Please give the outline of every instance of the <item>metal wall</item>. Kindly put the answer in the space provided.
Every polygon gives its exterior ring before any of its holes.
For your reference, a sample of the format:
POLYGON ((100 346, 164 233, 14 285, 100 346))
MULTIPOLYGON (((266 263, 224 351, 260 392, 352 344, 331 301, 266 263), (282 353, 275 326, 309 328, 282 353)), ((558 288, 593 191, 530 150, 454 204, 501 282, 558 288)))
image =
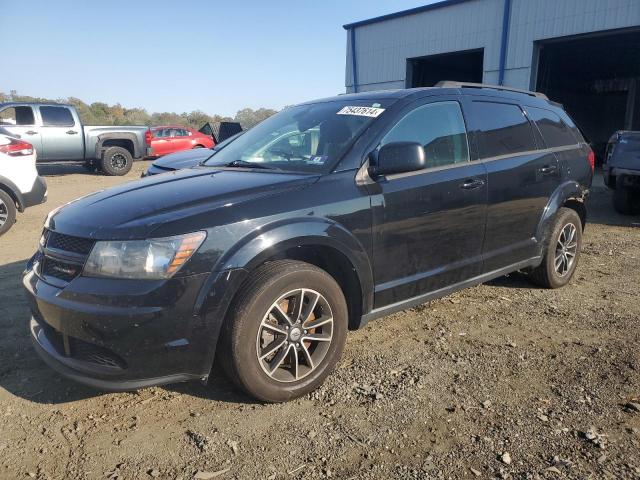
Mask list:
MULTIPOLYGON (((484 48, 484 65, 483 82, 498 84, 500 48, 505 0, 472 0, 465 2, 353 27, 355 39, 358 91, 406 87, 407 59, 436 54, 480 48, 484 48)), ((504 84, 527 89, 531 87, 536 41, 599 31, 640 26, 640 0, 512 0, 504 84)), ((351 33, 348 29, 345 85, 348 92, 354 92, 352 65, 351 33)))

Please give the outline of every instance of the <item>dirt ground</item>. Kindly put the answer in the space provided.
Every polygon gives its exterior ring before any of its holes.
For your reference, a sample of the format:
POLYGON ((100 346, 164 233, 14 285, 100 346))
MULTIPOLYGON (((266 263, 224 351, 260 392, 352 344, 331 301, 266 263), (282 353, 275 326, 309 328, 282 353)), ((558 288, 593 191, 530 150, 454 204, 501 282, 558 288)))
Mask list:
POLYGON ((45 214, 54 207, 86 193, 136 178, 147 163, 139 163, 125 179, 86 174, 80 167, 41 167, 49 185, 49 203, 28 210, 0 241, 0 479, 92 479, 197 478, 276 479, 323 478, 358 479, 559 478, 640 478, 640 227, 640 217, 620 217, 612 211, 609 194, 599 180, 593 190, 583 252, 575 278, 568 287, 554 291, 534 288, 523 275, 515 274, 371 323, 350 335, 342 362, 323 387, 303 399, 280 405, 260 405, 239 392, 222 376, 216 373, 208 387, 197 383, 145 389, 134 393, 107 394, 72 383, 48 369, 32 350, 27 331, 29 312, 20 287, 20 272, 37 244, 45 214))

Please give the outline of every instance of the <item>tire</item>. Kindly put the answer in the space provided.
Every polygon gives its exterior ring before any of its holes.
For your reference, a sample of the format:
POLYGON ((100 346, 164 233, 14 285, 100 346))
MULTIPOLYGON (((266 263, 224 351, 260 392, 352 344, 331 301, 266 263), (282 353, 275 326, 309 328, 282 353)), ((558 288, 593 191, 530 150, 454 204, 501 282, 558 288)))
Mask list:
POLYGON ((569 283, 575 271, 579 260, 582 242, 582 224, 580 218, 575 210, 562 207, 558 212, 549 238, 542 263, 530 272, 530 279, 535 283, 543 287, 552 289, 559 288, 569 283), (557 255, 561 256, 560 266, 556 269, 557 255), (560 241, 566 245, 564 251, 568 253, 563 255, 560 241), (570 254, 574 254, 572 260, 570 254))
POLYGON ((131 170, 133 163, 133 157, 129 151, 122 147, 112 146, 104 150, 101 159, 100 166, 103 173, 109 176, 122 176, 126 174, 131 170))
POLYGON ((193 149, 206 148, 202 145, 198 144, 193 147, 191 148, 193 149))
POLYGON ((635 193, 631 188, 623 186, 620 184, 618 184, 615 189, 613 195, 613 204, 614 208, 617 212, 621 214, 628 215, 635 213, 636 207, 634 204, 637 195, 634 195, 635 193))
POLYGON ((10 230, 16 220, 16 207, 15 202, 11 196, 3 190, 0 189, 0 236, 10 230))
POLYGON ((218 357, 227 375, 248 394, 264 402, 283 402, 305 395, 320 386, 336 365, 344 348, 348 326, 348 314, 346 302, 342 291, 336 281, 327 272, 307 263, 289 260, 282 260, 268 263, 258 268, 243 287, 234 301, 221 335, 218 357), (281 314, 274 315, 276 301, 287 314, 292 314, 287 321, 281 314), (299 315, 294 315, 301 297, 303 307, 299 315), (306 322, 296 323, 296 318, 304 318, 308 314, 306 322), (303 341, 312 337, 325 340, 303 341), (301 288, 306 290, 302 297, 299 293, 301 288), (271 330, 274 324, 280 333, 271 330), (308 328, 316 323, 316 328, 308 328), (271 350, 272 354, 264 355, 271 350))

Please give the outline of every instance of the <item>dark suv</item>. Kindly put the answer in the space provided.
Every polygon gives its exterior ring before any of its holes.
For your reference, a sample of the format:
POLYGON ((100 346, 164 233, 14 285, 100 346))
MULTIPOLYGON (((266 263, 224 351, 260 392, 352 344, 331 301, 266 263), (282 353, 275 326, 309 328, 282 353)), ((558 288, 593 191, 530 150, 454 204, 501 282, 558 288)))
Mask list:
POLYGON ((38 251, 29 261, 23 280, 33 313, 30 328, 35 348, 50 366, 72 379, 103 389, 122 390, 194 379, 207 380, 215 360, 242 389, 264 401, 284 401, 307 393, 320 385, 340 358, 348 329, 357 329, 372 320, 517 270, 527 271, 535 283, 552 289, 567 284, 576 269, 586 217, 585 199, 592 180, 591 151, 563 109, 539 94, 466 84, 447 84, 443 87, 345 95, 290 107, 257 125, 213 155, 200 167, 156 175, 89 195, 48 214, 38 251))
POLYGON ((614 190, 613 199, 614 208, 621 214, 631 214, 638 213, 640 209, 640 131, 618 131, 612 135, 607 144, 603 169, 605 185, 614 190))

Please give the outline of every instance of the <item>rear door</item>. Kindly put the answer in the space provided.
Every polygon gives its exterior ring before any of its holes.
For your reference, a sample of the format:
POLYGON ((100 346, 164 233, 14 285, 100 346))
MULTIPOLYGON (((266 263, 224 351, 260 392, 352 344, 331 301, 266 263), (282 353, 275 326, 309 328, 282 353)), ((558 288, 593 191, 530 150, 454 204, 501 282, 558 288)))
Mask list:
POLYGON ((378 148, 388 143, 405 141, 418 142, 424 145, 428 169, 390 176, 377 180, 375 186, 380 192, 372 197, 375 294, 375 307, 381 307, 437 290, 460 282, 479 274, 482 266, 482 243, 484 235, 487 193, 485 165, 470 161, 469 148, 463 113, 457 96, 439 97, 407 106, 380 141, 378 148))
POLYGON ((152 131, 153 135, 152 140, 153 155, 160 156, 165 155, 172 152, 170 132, 171 129, 167 128, 160 128, 152 131))
POLYGON ((11 106, 5 107, 0 110, 0 125, 12 134, 29 143, 35 148, 38 159, 41 159, 43 153, 42 148, 41 133, 41 129, 38 124, 33 107, 25 105, 23 106, 11 106))
POLYGON ((42 139, 43 159, 48 160, 82 160, 84 157, 84 142, 81 125, 77 125, 70 109, 63 106, 38 106, 42 122, 41 135, 42 139))
POLYGON ((537 227, 550 196, 559 184, 559 170, 557 160, 553 152, 544 149, 536 142, 534 128, 520 105, 507 99, 482 96, 468 96, 465 101, 465 110, 478 149, 479 159, 486 167, 488 175, 488 199, 486 233, 484 244, 484 272, 490 272, 523 262, 536 256, 538 251, 538 241, 535 237, 537 227))

